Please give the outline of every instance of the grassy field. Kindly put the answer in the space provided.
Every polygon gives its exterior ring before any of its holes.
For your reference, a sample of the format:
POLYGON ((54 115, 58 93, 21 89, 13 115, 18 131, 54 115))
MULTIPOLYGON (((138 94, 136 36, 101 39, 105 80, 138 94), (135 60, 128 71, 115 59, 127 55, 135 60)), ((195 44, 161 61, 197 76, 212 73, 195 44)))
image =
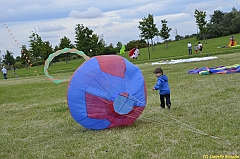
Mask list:
MULTIPOLYGON (((0 115, 1 128, 0 135, 0 158, 5 159, 19 159, 54 158, 59 159, 64 158, 96 158, 100 159, 113 158, 125 159, 129 158, 157 158, 171 159, 176 158, 202 158, 207 154, 209 158, 213 155, 221 155, 240 156, 240 102, 239 98, 240 90, 240 74, 216 75, 188 75, 188 70, 205 66, 212 67, 222 65, 228 65, 239 64, 240 53, 218 55, 217 59, 199 62, 185 63, 170 65, 160 65, 168 76, 171 89, 172 110, 161 110, 159 106, 159 96, 157 92, 150 90, 156 81, 153 70, 159 66, 148 63, 136 64, 143 72, 146 81, 148 94, 148 101, 145 110, 132 126, 116 128, 99 131, 95 131, 87 130, 73 120, 68 110, 66 102, 66 94, 68 83, 64 83, 56 85, 47 80, 43 73, 43 66, 35 67, 28 70, 25 69, 17 70, 17 75, 12 75, 10 71, 8 80, 0 79, 0 106, 1 110, 0 115)), ((72 61, 67 65, 63 63, 53 64, 48 71, 54 76, 62 78, 69 78, 73 71, 80 65, 76 61, 72 61)), ((184 42, 182 56, 187 55, 187 51, 185 47, 188 40, 184 42)), ((139 60, 148 54, 142 50, 139 60)), ((155 58, 159 60, 168 57, 167 55, 155 58)), ((207 50, 208 46, 207 43, 205 49, 207 50)), ((227 44, 228 40, 223 41, 227 44)))
MULTIPOLYGON (((240 47, 232 48, 223 48, 217 49, 217 47, 228 46, 230 36, 225 36, 223 37, 215 38, 207 40, 207 44, 202 41, 200 41, 203 44, 203 53, 201 56, 200 54, 196 55, 194 52, 194 44, 196 44, 199 42, 195 37, 178 41, 175 41, 168 43, 169 49, 166 50, 164 44, 156 45, 153 51, 151 46, 150 51, 150 60, 148 57, 148 48, 146 48, 140 49, 140 56, 138 56, 138 60, 134 61, 134 63, 140 63, 152 61, 158 61, 159 59, 164 60, 174 59, 185 58, 189 58, 188 54, 187 43, 190 41, 193 47, 193 56, 196 57, 200 57, 208 55, 213 55, 226 54, 236 52, 240 52, 240 47)), ((235 34, 234 37, 236 40, 239 45, 240 43, 240 34, 235 34)), ((123 54, 123 56, 127 58, 129 54, 123 54)))
MULTIPOLYGON (((187 46, 187 43, 190 41, 193 45, 198 43, 198 39, 197 41, 195 37, 191 38, 178 41, 174 41, 169 43, 169 49, 165 50, 164 44, 161 44, 154 46, 154 51, 150 47, 150 60, 149 57, 148 52, 148 48, 144 48, 140 49, 140 55, 137 60, 130 60, 128 56, 128 52, 127 50, 125 54, 120 55, 128 59, 133 63, 136 64, 140 64, 154 62, 162 60, 181 59, 189 58, 187 46)), ((207 44, 202 42, 204 47, 203 50, 203 54, 195 54, 193 49, 193 55, 190 57, 196 57, 213 56, 223 54, 228 54, 238 52, 240 52, 240 47, 232 48, 224 48, 218 49, 215 47, 222 46, 227 46, 229 41, 230 36, 224 36, 226 37, 221 37, 207 40, 207 44)), ((77 59, 79 60, 74 60, 70 61, 67 65, 63 62, 55 63, 50 67, 49 68, 49 72, 52 74, 57 74, 61 73, 74 72, 79 65, 85 60, 82 59, 77 59)), ((35 76, 44 75, 43 69, 43 65, 38 67, 33 67, 27 70, 26 69, 22 69, 16 70, 16 75, 13 74, 13 70, 8 71, 8 78, 15 78, 31 76, 35 76)), ((238 43, 239 45, 240 43, 240 34, 235 34, 234 36, 238 43)))
MULTIPOLYGON (((0 158, 7 159, 44 158, 54 158, 58 159, 63 158, 124 158, 122 159, 131 158, 203 158, 207 154, 209 158, 219 155, 240 156, 240 124, 239 115, 240 103, 239 99, 240 89, 240 74, 216 75, 208 75, 204 76, 187 74, 188 70, 205 66, 212 67, 223 65, 228 65, 239 64, 240 53, 239 48, 228 48, 216 49, 217 46, 227 46, 230 36, 213 39, 209 39, 204 45, 203 54, 193 55, 190 57, 199 57, 213 55, 219 57, 215 60, 169 65, 160 65, 168 76, 171 89, 172 105, 172 111, 160 110, 159 105, 159 96, 157 92, 150 90, 156 81, 153 71, 158 65, 151 65, 151 62, 183 58, 189 58, 187 50, 187 44, 189 40, 193 45, 199 42, 194 38, 169 43, 169 49, 165 51, 164 44, 156 45, 154 51, 150 50, 151 57, 149 60, 147 48, 140 49, 141 54, 138 59, 133 61, 142 71, 146 81, 148 93, 148 101, 145 110, 132 126, 117 128, 100 131, 93 131, 87 130, 73 120, 68 110, 66 102, 66 94, 68 83, 64 83, 56 85, 47 80, 43 71, 43 66, 35 67, 28 69, 18 69, 14 75, 12 70, 8 71, 8 80, 0 79, 0 121, 1 125, 0 138, 0 158)), ((57 78, 70 78, 72 74, 83 61, 82 59, 70 61, 67 65, 64 62, 54 63, 49 67, 49 73, 57 78)), ((234 36, 240 44, 240 34, 234 36)), ((128 58, 128 53, 121 55, 128 58)))

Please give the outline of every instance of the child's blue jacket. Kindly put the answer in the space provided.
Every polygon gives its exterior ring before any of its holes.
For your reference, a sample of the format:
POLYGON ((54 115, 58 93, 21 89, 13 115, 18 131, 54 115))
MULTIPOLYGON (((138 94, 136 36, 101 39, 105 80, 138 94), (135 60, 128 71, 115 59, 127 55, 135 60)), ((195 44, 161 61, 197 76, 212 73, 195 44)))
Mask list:
POLYGON ((155 86, 154 87, 155 90, 159 90, 159 94, 162 95, 166 94, 170 94, 170 88, 168 82, 168 78, 165 74, 163 75, 158 77, 158 79, 155 86))

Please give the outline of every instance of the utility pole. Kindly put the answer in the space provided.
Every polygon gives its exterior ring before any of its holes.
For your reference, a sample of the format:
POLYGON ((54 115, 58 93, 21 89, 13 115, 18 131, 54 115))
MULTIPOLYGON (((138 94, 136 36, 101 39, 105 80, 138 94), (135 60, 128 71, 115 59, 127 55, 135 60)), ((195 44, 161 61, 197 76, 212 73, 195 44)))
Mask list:
POLYGON ((175 26, 175 29, 173 31, 175 35, 175 40, 181 40, 179 39, 178 38, 177 28, 175 26))
POLYGON ((150 44, 148 40, 147 39, 148 45, 148 57, 150 60, 150 44))
POLYGON ((174 31, 175 35, 176 37, 178 35, 176 26, 174 31))
POLYGON ((0 51, 0 63, 2 69, 2 60, 1 49, 0 51))

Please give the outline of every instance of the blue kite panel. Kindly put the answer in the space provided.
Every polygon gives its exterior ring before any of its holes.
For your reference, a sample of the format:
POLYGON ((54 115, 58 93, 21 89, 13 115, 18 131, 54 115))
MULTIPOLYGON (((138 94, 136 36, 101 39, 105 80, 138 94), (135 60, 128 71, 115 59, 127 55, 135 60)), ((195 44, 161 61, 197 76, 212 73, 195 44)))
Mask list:
POLYGON ((68 105, 71 106, 70 112, 73 118, 77 121, 81 120, 87 117, 86 104, 85 96, 85 92, 83 91, 70 86, 69 85, 68 93, 68 97, 67 95, 68 101, 68 105))
POLYGON ((99 130, 108 128, 108 126, 112 123, 107 120, 108 119, 103 120, 88 118, 86 118, 80 122, 82 126, 87 127, 85 128, 99 130))

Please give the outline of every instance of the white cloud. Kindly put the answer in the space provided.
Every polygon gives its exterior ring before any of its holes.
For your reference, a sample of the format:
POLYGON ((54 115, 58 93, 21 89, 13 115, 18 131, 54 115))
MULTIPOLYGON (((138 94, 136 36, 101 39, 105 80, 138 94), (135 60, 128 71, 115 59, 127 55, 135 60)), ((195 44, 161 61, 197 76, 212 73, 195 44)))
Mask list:
POLYGON ((42 24, 39 24, 38 27, 38 31, 41 32, 47 32, 58 31, 66 29, 65 28, 65 27, 59 24, 51 24, 46 23, 42 24))
POLYGON ((96 18, 104 16, 101 12, 101 10, 97 8, 93 7, 89 8, 85 11, 81 12, 80 12, 76 10, 72 10, 69 14, 69 17, 78 19, 87 18, 96 18))
POLYGON ((43 32, 45 33, 39 33, 39 34, 41 37, 43 41, 49 41, 50 40, 51 42, 51 39, 56 40, 54 39, 59 38, 60 41, 61 36, 57 35, 59 34, 53 33, 49 33, 43 32))

